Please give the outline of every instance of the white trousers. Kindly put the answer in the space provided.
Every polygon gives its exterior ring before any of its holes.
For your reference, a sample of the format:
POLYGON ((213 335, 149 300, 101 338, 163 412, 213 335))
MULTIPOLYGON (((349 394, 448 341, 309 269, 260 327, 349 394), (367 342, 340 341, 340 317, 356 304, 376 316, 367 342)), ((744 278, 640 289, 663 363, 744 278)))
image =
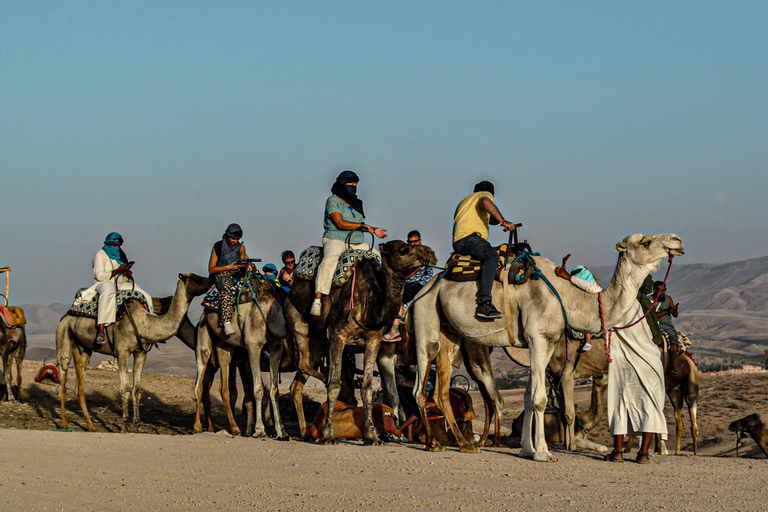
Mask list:
POLYGON ((152 297, 146 292, 138 286, 127 280, 120 279, 120 282, 116 285, 114 281, 100 282, 95 285, 97 291, 99 295, 98 302, 97 323, 109 325, 115 323, 117 307, 116 304, 116 290, 134 290, 143 294, 150 311, 153 315, 153 310, 152 297))
MULTIPOLYGON (((315 280, 316 286, 315 291, 324 295, 329 295, 331 288, 333 278, 340 256, 346 251, 348 246, 343 240, 324 238, 322 239, 323 247, 323 259, 318 267, 315 280)), ((348 247, 355 249, 369 250, 370 246, 366 243, 360 244, 353 244, 348 247)), ((373 249, 373 253, 380 254, 377 250, 373 249)))

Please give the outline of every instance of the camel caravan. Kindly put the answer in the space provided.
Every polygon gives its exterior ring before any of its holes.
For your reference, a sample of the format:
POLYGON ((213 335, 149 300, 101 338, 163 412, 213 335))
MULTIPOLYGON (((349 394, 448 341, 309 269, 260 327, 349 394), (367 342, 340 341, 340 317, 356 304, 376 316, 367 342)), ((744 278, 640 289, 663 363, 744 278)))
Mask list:
MULTIPOLYGON (((245 252, 242 227, 232 223, 211 251, 207 276, 179 274, 173 297, 151 297, 135 283, 120 233, 111 233, 94 259, 94 285, 80 290, 56 331, 61 428, 67 430, 66 403, 68 369, 73 358, 76 375, 75 395, 89 431, 95 431, 85 400, 85 373, 94 352, 116 357, 119 375, 123 431, 130 425, 129 402, 133 404, 133 425, 140 424, 141 374, 151 347, 177 335, 196 355, 194 433, 215 430, 209 397, 214 374, 220 371, 220 392, 232 435, 267 437, 269 427, 278 440, 288 440, 277 396, 280 372, 295 374, 290 387, 301 438, 334 445, 341 438, 359 438, 366 445, 380 445, 385 441, 422 440, 429 451, 441 451, 447 443, 474 454, 487 444, 500 447, 502 399, 493 377, 490 352, 500 346, 514 362, 531 369, 523 412, 512 427, 521 439, 520 456, 538 461, 555 461, 548 444, 606 453, 606 461, 622 461, 624 437, 641 436, 637 462, 647 463, 651 439, 668 435, 663 414, 665 391, 674 405, 677 424, 676 454, 680 452, 683 399, 688 403, 695 454, 697 450, 696 407, 699 381, 696 366, 684 352, 671 359, 666 345, 655 345, 648 317, 655 318, 651 307, 641 307, 638 297, 660 264, 684 253, 683 243, 676 234, 630 235, 615 245, 618 258, 614 275, 604 290, 582 270, 567 272, 565 260, 559 265, 533 251, 527 242, 517 242, 521 225, 507 221, 493 202, 494 185, 483 181, 459 204, 454 215, 453 254, 444 267, 437 267, 438 259, 415 230, 404 240, 373 242, 387 237, 386 230, 366 223, 355 172, 345 170, 333 184, 326 206, 322 244, 306 248, 298 259, 289 257, 278 281, 245 252), (470 395, 452 385, 452 369, 463 362, 482 397, 486 420, 481 434, 472 432, 474 409, 470 395), (302 389, 310 376, 325 383, 327 400, 308 428, 302 389), (589 442, 586 434, 602 419, 605 401, 615 449, 589 442), (574 380, 589 377, 593 382, 591 409, 578 412, 574 405, 574 380), (239 428, 235 413, 238 373, 244 389, 245 430, 239 428), (488 241, 489 227, 495 225, 509 233, 509 243, 493 248, 488 241), (193 300, 201 300, 205 311, 195 323, 186 315, 193 300), (374 393, 375 366, 381 383, 380 393, 374 393), (362 355, 362 369, 356 368, 356 355, 362 355), (262 372, 268 373, 265 399, 262 372), (554 397, 559 407, 549 411, 554 397)), ((4 308, 1 346, 8 398, 15 398, 8 371, 10 355, 24 349, 23 311, 10 326, 4 308)))

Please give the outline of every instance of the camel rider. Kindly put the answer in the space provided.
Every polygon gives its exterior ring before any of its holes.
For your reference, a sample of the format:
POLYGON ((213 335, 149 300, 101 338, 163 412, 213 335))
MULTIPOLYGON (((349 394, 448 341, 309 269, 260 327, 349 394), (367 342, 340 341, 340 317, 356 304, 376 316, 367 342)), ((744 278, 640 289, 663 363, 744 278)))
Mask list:
POLYGON ((153 311, 152 298, 134 282, 131 270, 134 262, 129 260, 122 249, 123 239, 119 233, 113 232, 107 235, 102 249, 97 252, 93 260, 94 282, 93 288, 98 294, 98 306, 97 315, 98 333, 94 345, 102 345, 105 340, 105 326, 115 323, 117 310, 116 299, 116 290, 134 290, 144 295, 149 311, 153 311))
POLYGON ((316 295, 311 307, 310 314, 314 316, 321 316, 321 297, 330 293, 333 277, 339 258, 348 248, 368 250, 372 248, 364 241, 364 233, 370 233, 379 238, 386 238, 386 230, 366 224, 363 209, 363 202, 357 197, 357 185, 360 179, 352 170, 345 170, 338 176, 331 189, 332 194, 326 201, 324 217, 323 254, 323 259, 318 266, 315 284, 316 295))
POLYGON ((243 234, 242 228, 237 223, 232 223, 227 228, 221 240, 215 243, 211 252, 208 268, 209 272, 214 278, 218 293, 219 313, 219 322, 223 327, 226 335, 232 335, 235 331, 232 321, 234 308, 234 296, 232 291, 235 278, 242 278, 246 268, 252 268, 252 263, 241 261, 249 259, 241 239, 243 234))
POLYGON ((658 296, 655 311, 661 330, 667 333, 669 338, 669 348, 668 352, 669 360, 666 372, 676 376, 678 373, 674 365, 675 360, 679 344, 677 332, 672 322, 672 317, 678 318, 678 305, 673 302, 672 298, 666 295, 666 287, 664 282, 657 280, 654 284, 654 297, 658 296))
POLYGON ((499 254, 488 241, 489 233, 489 224, 502 226, 505 232, 516 229, 516 225, 504 219, 494 203, 494 185, 487 180, 476 184, 473 192, 461 200, 457 207, 454 215, 453 238, 453 249, 456 254, 469 255, 481 261, 482 265, 477 299, 476 317, 487 319, 502 318, 502 313, 496 309, 492 303, 492 289, 494 277, 499 258, 499 254))
POLYGON ((269 264, 264 265, 262 269, 263 274, 265 279, 272 282, 276 286, 281 286, 278 279, 278 270, 275 264, 271 263, 267 263, 269 264))

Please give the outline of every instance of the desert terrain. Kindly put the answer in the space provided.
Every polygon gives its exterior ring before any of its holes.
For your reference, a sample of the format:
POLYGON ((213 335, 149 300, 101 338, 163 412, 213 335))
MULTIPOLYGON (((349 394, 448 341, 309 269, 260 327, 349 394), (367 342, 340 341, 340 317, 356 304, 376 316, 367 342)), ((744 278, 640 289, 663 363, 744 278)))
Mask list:
MULTIPOLYGON (((693 457, 687 411, 682 456, 653 456, 650 465, 641 466, 628 461, 622 464, 603 463, 601 456, 588 452, 569 453, 553 445, 558 462, 545 464, 518 458, 515 439, 504 438, 504 446, 474 455, 463 454, 450 447, 444 453, 426 453, 420 444, 387 443, 384 447, 365 447, 358 441, 341 442, 339 446, 325 446, 293 440, 288 442, 231 437, 226 433, 190 435, 194 412, 191 378, 145 372, 143 380, 142 424, 121 435, 117 372, 93 369, 86 373, 86 398, 99 433, 88 433, 73 394, 73 379, 69 378, 67 408, 72 432, 56 431, 59 414, 57 387, 32 381, 42 362, 27 360, 23 368, 23 403, 0 403, 0 439, 4 448, 0 454, 4 475, 0 505, 1 510, 195 510, 199 509, 238 510, 257 507, 268 510, 386 510, 393 506, 420 509, 442 507, 463 510, 550 508, 568 506, 575 510, 658 509, 673 507, 677 510, 723 509, 764 510, 768 462, 752 440, 745 440, 736 459, 735 435, 727 431, 728 423, 756 411, 768 416, 765 398, 768 388, 768 373, 702 376, 698 415, 700 456, 693 457)), ((506 390, 503 433, 508 434, 512 418, 522 410, 522 390, 506 390)), ((608 445, 610 437, 605 420, 589 434, 592 440, 608 445)), ((286 404, 283 417, 290 435, 299 436, 291 405, 286 404)), ((308 409, 325 394, 320 386, 307 389, 308 409)), ((227 425, 222 404, 214 399, 214 414, 218 425, 227 425)), ((588 406, 590 386, 579 386, 576 403, 588 406)), ((472 395, 478 415, 474 430, 482 429, 483 412, 478 394, 472 395)), ((670 404, 666 404, 670 430, 669 450, 674 450, 674 426, 670 404)), ((280 393, 285 393, 291 377, 284 374, 280 393)), ((150 358, 162 360, 162 352, 150 353, 150 358)))

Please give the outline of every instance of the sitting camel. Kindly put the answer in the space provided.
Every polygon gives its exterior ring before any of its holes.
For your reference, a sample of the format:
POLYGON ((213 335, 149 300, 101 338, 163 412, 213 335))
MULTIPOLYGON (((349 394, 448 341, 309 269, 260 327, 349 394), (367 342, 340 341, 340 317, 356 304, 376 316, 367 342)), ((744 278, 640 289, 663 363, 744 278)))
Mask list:
MULTIPOLYGON (((598 424, 603 417, 604 401, 605 392, 607 387, 607 374, 593 379, 590 409, 584 412, 575 409, 575 415, 578 420, 574 428, 573 438, 576 449, 593 451, 603 454, 609 453, 610 449, 603 445, 588 440, 587 436, 590 430, 598 424)), ((559 413, 545 413, 545 430, 547 442, 553 444, 564 444, 565 431, 559 413)), ((524 411, 513 421, 511 436, 516 437, 521 436, 524 416, 524 411)))
POLYGON ((738 433, 738 439, 746 437, 746 432, 750 435, 767 457, 768 455, 768 432, 759 415, 755 413, 733 422, 729 426, 729 431, 738 433))
MULTIPOLYGON (((437 263, 434 252, 427 246, 411 246, 400 240, 395 240, 380 245, 381 267, 366 259, 360 259, 356 266, 355 277, 339 287, 333 288, 330 295, 323 298, 321 315, 316 317, 309 314, 314 295, 314 286, 311 281, 301 280, 294 285, 285 303, 285 311, 288 328, 296 341, 299 354, 299 367, 304 373, 326 381, 329 410, 333 410, 340 391, 344 345, 353 344, 364 352, 364 373, 362 383, 362 397, 365 416, 364 445, 381 445, 373 427, 371 412, 373 365, 378 358, 383 335, 400 311, 405 280, 420 267, 437 263), (314 344, 325 344, 327 339, 329 349, 327 382, 322 374, 312 367, 309 348, 314 344)), ((389 357, 386 362, 378 361, 388 403, 396 412, 399 406, 394 375, 394 357, 389 357)), ((336 444, 332 421, 325 421, 321 443, 336 444)))
MULTIPOLYGON (((202 433, 202 424, 200 420, 200 407, 203 394, 205 375, 212 352, 215 348, 221 371, 221 396, 226 408, 232 435, 240 435, 241 432, 235 421, 229 394, 230 376, 230 365, 234 351, 240 347, 246 350, 252 379, 245 379, 251 381, 254 399, 259 406, 255 410, 256 422, 253 437, 266 437, 260 404, 263 396, 263 385, 261 377, 261 364, 262 350, 266 348, 270 355, 270 383, 268 391, 273 411, 275 427, 278 439, 288 439, 281 421, 278 402, 278 377, 283 348, 283 340, 286 336, 285 321, 282 309, 269 282, 260 282, 254 277, 251 282, 255 295, 253 301, 240 304, 237 308, 238 321, 234 323, 235 331, 232 335, 225 334, 223 328, 220 324, 218 311, 206 310, 203 314, 198 325, 196 343, 197 377, 195 386, 196 408, 195 422, 193 428, 194 433, 202 433)), ((246 397, 246 411, 251 402, 249 393, 246 397)))
POLYGON ((61 429, 69 427, 66 418, 66 382, 70 360, 74 357, 76 373, 75 393, 90 432, 96 431, 87 409, 84 390, 84 377, 93 351, 117 357, 120 376, 120 390, 123 408, 122 431, 126 431, 126 424, 129 418, 129 396, 133 402, 134 426, 140 423, 139 409, 141 396, 141 376, 148 351, 153 343, 165 341, 175 335, 194 297, 205 293, 210 287, 210 280, 193 274, 179 274, 177 287, 171 306, 165 315, 155 317, 134 301, 126 304, 128 315, 106 328, 108 342, 94 348, 97 329, 95 318, 66 315, 61 319, 56 332, 57 360, 61 371, 61 381, 59 391, 61 406, 61 429), (133 373, 133 384, 130 391, 128 365, 131 354, 134 358, 133 373))
MULTIPOLYGON (((545 373, 557 342, 565 332, 564 310, 570 327, 583 332, 599 332, 602 323, 607 330, 619 324, 631 313, 640 286, 647 275, 657 269, 661 261, 670 256, 683 254, 683 245, 679 237, 673 234, 646 236, 636 233, 615 246, 619 256, 615 273, 609 286, 599 294, 586 293, 555 277, 556 264, 542 257, 531 256, 543 278, 533 279, 517 287, 494 282, 494 303, 503 305, 504 319, 480 322, 474 316, 474 300, 477 284, 473 282, 442 281, 413 305, 414 324, 418 365, 418 380, 414 389, 423 415, 426 398, 425 388, 429 362, 436 358, 438 403, 446 413, 446 420, 455 433, 458 429, 455 420, 445 406, 447 399, 447 383, 450 378, 450 359, 441 356, 441 322, 462 339, 488 346, 526 346, 530 348, 531 367, 530 382, 527 390, 521 456, 539 461, 556 460, 547 447, 544 426, 544 410, 546 406, 545 373), (536 416, 535 449, 531 437, 531 425, 536 416), (556 289, 561 300, 553 293, 552 288, 556 289)), ((474 446, 457 434, 462 451, 478 451, 474 446)), ((428 436, 427 450, 442 449, 428 436)), ((507 275, 503 273, 502 282, 506 281, 507 275)))

